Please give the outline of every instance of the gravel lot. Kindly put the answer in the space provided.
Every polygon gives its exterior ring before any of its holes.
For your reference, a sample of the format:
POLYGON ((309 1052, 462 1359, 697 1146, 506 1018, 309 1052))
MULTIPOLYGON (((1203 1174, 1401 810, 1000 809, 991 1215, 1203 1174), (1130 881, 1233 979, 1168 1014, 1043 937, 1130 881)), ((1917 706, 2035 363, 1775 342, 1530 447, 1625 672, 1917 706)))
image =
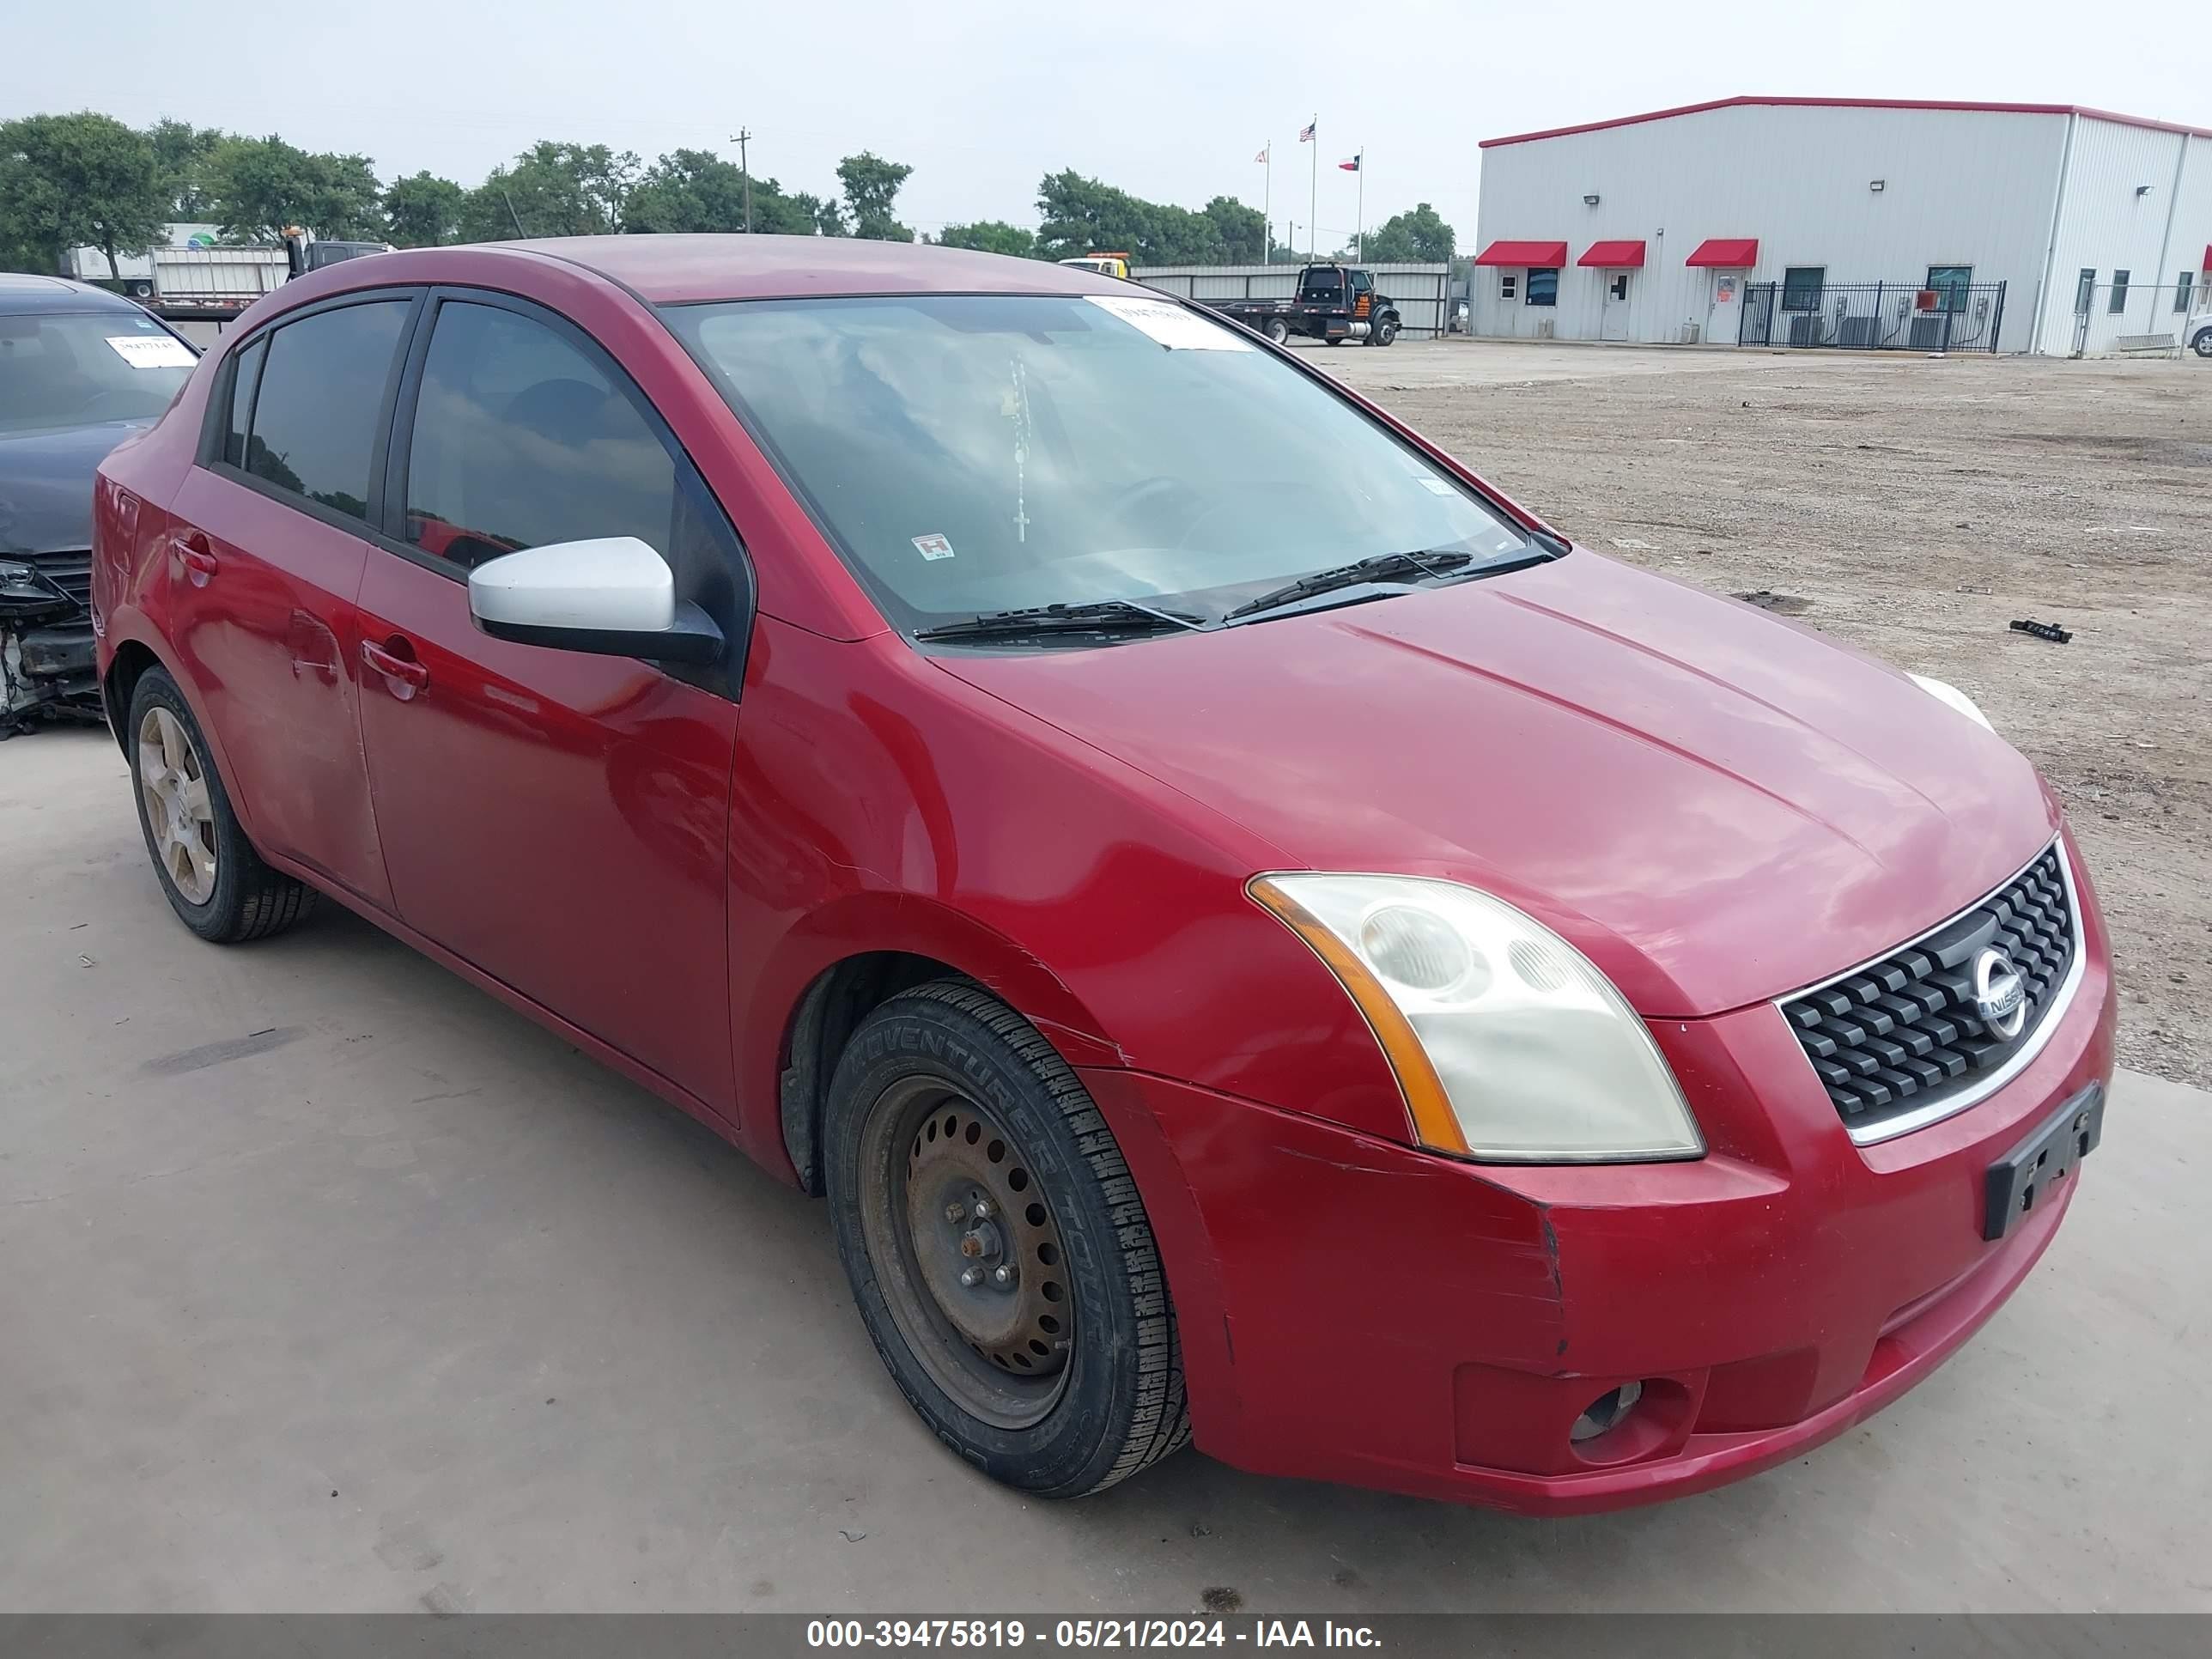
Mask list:
POLYGON ((1406 341, 1387 351, 1315 348, 1326 364, 1586 544, 1725 593, 1771 593, 1789 613, 1902 667, 1948 679, 1970 693, 2059 791, 2085 849, 2113 929, 2123 994, 2120 1054, 2130 1065, 2203 1087, 2212 1081, 2212 377, 2193 361, 2109 362, 1641 349, 1406 341), (2013 618, 2062 622, 2075 635, 2063 647, 2008 630, 2013 618))

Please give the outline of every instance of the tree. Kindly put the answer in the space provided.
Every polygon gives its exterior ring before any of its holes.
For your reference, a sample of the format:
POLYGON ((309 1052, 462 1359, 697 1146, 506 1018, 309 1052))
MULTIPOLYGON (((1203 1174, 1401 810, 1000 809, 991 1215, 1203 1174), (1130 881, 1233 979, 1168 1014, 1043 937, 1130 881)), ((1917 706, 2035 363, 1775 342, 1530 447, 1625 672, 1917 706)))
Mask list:
POLYGON ((1136 263, 1152 264, 1216 264, 1228 262, 1227 243, 1221 229, 1209 216, 1171 205, 1148 202, 1067 169, 1042 179, 1037 204, 1043 222, 1037 234, 1038 254, 1048 258, 1078 257, 1094 252, 1126 252, 1136 263))
POLYGON ((305 152, 273 134, 264 138, 229 137, 216 146, 208 164, 209 205, 228 234, 260 244, 280 240, 287 226, 298 225, 326 240, 367 240, 381 229, 381 191, 368 158, 362 155, 305 152))
POLYGON ((611 152, 607 146, 539 141, 507 166, 496 168, 463 201, 459 227, 464 240, 507 240, 516 236, 541 237, 611 234, 621 227, 625 203, 641 173, 640 157, 630 152, 611 152))
MULTIPOLYGON (((627 233, 649 234, 742 232, 745 228, 745 175, 739 167, 711 152, 680 149, 664 155, 643 173, 624 200, 621 228, 627 233)), ((755 178, 751 182, 752 229, 757 234, 808 235, 816 234, 819 204, 812 197, 784 194, 776 180, 755 178)))
POLYGON ((1267 227, 1261 212, 1226 196, 1218 196, 1207 203, 1202 212, 1220 234, 1224 246, 1226 264, 1262 264, 1268 243, 1267 227))
POLYGON ((174 220, 188 222, 202 219, 212 210, 211 168, 214 155, 228 137, 217 128, 198 128, 187 122, 164 118, 146 131, 155 154, 157 172, 169 200, 169 210, 174 220))
POLYGON ((895 220, 896 197, 914 170, 910 166, 890 161, 866 151, 842 160, 836 169, 853 220, 854 234, 863 239, 910 242, 915 240, 913 231, 895 220))
POLYGON ((458 240, 459 216, 466 191, 457 183, 422 170, 415 175, 397 179, 386 189, 382 200, 386 239, 400 247, 442 246, 458 240))
POLYGON ((1455 252, 1455 234, 1428 203, 1421 203, 1413 211, 1398 214, 1366 233, 1361 245, 1361 256, 1370 264, 1449 262, 1455 252))
POLYGON ((794 192, 790 199, 811 218, 816 234, 824 237, 844 237, 852 234, 844 216, 843 209, 836 198, 821 198, 805 192, 794 192))
POLYGON ((86 112, 63 115, 33 115, 0 124, 0 234, 12 259, 52 272, 66 249, 86 244, 99 248, 106 259, 110 280, 118 278, 117 256, 143 252, 161 233, 169 204, 159 176, 153 145, 146 136, 104 114, 86 112))
POLYGON ((937 240, 943 246, 1024 258, 1037 258, 1036 234, 1026 228, 1000 221, 981 221, 970 223, 946 225, 937 240))

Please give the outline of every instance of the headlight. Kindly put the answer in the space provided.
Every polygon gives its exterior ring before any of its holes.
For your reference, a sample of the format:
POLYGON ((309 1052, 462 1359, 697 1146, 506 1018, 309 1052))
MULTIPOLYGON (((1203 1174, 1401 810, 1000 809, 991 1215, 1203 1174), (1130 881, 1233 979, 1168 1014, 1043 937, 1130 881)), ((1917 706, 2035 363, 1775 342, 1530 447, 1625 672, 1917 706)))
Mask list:
POLYGON ((1990 722, 1971 697, 1951 684, 1932 678, 1916 674, 1908 674, 1907 678, 1930 696, 1982 726, 1985 729, 1995 730, 1990 722))
POLYGON ((1643 1161, 1701 1157, 1705 1144, 1679 1088, 1644 1024, 1602 974, 1565 940, 1515 908, 1478 890, 1447 881, 1395 876, 1281 873, 1255 878, 1251 895, 1306 940, 1364 1013, 1396 1074, 1419 1142, 1437 1152, 1483 1159, 1525 1163, 1643 1161))

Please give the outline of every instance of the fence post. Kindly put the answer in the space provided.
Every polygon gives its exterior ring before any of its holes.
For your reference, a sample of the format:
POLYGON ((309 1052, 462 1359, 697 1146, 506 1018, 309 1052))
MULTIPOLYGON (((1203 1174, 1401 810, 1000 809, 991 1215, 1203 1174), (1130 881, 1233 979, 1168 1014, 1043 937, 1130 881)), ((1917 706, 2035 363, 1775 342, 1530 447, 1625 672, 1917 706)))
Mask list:
POLYGON ((2001 280, 1997 287, 1996 301, 1991 330, 1990 350, 1992 355, 1998 354, 2006 293, 2006 283, 2001 280))

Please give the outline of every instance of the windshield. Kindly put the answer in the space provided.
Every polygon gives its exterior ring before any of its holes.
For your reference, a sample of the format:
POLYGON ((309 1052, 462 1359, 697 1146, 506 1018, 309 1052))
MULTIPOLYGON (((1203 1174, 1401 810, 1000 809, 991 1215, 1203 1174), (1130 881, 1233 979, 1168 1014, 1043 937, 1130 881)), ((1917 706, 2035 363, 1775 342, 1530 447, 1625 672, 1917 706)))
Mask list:
POLYGON ((196 359, 189 348, 150 317, 120 312, 0 314, 0 431, 62 427, 159 416, 189 377, 196 359))
POLYGON ((1521 532, 1376 423, 1230 328, 1158 299, 1131 296, 975 295, 757 301, 666 307, 663 314, 759 437, 897 627, 912 629, 986 611, 1174 596, 1177 609, 1218 618, 1238 603, 1303 575, 1371 557, 1425 551, 1462 553, 1455 575, 1532 556, 1521 532))

